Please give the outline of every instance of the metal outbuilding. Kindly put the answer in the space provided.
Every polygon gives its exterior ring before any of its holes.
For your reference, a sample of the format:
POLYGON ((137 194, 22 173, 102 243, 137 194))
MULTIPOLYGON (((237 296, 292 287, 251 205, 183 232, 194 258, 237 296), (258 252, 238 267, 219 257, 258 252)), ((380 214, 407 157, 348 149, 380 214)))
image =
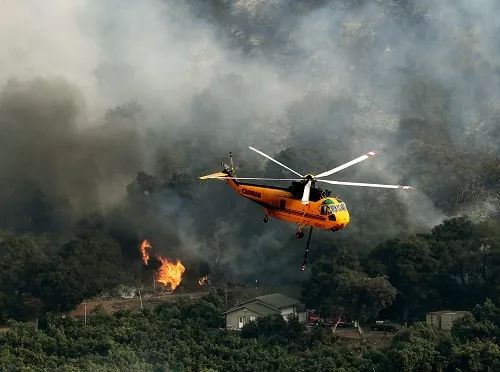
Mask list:
POLYGON ((454 322, 462 317, 469 312, 463 311, 441 310, 443 311, 428 312, 426 315, 426 323, 440 329, 447 330, 451 330, 454 322))

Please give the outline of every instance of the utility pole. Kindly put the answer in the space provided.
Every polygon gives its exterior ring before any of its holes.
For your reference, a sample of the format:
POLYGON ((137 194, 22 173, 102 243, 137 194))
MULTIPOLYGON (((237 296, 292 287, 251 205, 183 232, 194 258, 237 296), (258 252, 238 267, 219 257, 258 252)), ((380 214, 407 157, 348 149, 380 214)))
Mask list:
POLYGON ((142 310, 143 308, 143 304, 142 300, 141 291, 139 287, 138 290, 140 301, 140 306, 142 310))
POLYGON ((228 308, 228 297, 227 288, 227 284, 228 283, 224 282, 225 299, 225 310, 229 309, 228 308))

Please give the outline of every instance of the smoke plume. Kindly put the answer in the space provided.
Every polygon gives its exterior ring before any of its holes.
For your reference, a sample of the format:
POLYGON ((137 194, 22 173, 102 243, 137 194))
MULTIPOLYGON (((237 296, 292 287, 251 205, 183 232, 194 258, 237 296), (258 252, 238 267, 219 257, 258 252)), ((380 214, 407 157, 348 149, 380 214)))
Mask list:
POLYGON ((67 235, 84 221, 100 220, 108 229, 142 239, 146 237, 172 257, 205 260, 215 271, 237 273, 245 278, 264 278, 296 272, 304 244, 291 239, 294 227, 275 220, 261 225, 262 209, 233 195, 222 183, 198 183, 197 176, 215 171, 230 150, 235 154, 241 176, 288 175, 246 149, 251 144, 276 157, 301 173, 319 173, 374 149, 381 152, 379 158, 344 171, 336 180, 411 184, 419 190, 412 194, 341 187, 332 191, 346 202, 352 216, 350 228, 336 233, 317 232, 315 244, 323 250, 346 241, 363 250, 388 237, 429 228, 447 217, 463 213, 478 220, 498 216, 498 175, 500 99, 499 69, 500 49, 496 40, 500 25, 495 19, 499 6, 495 0, 467 1, 336 1, 250 0, 228 1, 121 0, 27 1, 5 0, 0 3, 0 131, 0 229, 67 235))

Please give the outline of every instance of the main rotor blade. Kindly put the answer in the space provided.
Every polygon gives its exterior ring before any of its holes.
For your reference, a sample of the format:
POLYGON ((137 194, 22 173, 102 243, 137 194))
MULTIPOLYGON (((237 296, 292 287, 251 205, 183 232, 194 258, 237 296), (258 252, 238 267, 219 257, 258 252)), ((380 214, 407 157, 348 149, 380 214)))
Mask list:
POLYGON ((274 159, 268 155, 259 150, 258 150, 255 148, 250 146, 249 149, 256 152, 261 155, 272 161, 288 170, 297 175, 300 177, 302 177, 304 176, 285 165, 274 159))
POLYGON ((302 199, 302 204, 307 204, 309 203, 310 191, 312 182, 310 179, 305 186, 304 189, 302 199))
POLYGON ((396 189, 409 190, 413 190, 415 189, 411 186, 403 185, 399 185, 377 184, 365 183, 349 182, 337 181, 325 180, 319 179, 318 182, 322 182, 331 184, 335 185, 356 186, 366 187, 383 188, 396 189))
POLYGON ((367 159, 377 154, 376 153, 376 152, 371 151, 366 154, 359 157, 339 166, 335 168, 317 175, 314 177, 319 178, 326 177, 339 171, 358 163, 367 159))

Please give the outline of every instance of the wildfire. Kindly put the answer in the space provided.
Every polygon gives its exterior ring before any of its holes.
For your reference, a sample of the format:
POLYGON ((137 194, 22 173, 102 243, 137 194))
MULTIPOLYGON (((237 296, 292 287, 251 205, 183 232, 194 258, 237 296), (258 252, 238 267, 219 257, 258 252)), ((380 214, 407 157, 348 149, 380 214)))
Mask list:
POLYGON ((156 281, 161 283, 165 285, 170 285, 171 289, 173 290, 180 284, 182 279, 182 275, 185 271, 185 268, 179 260, 175 264, 168 261, 167 259, 160 256, 159 259, 162 263, 162 265, 159 269, 156 275, 156 281))
MULTIPOLYGON (((157 271, 155 275, 155 281, 169 286, 173 291, 180 284, 182 280, 182 276, 185 271, 185 267, 183 265, 180 260, 175 262, 176 263, 170 262, 167 258, 160 256, 162 255, 155 254, 155 256, 161 263, 161 265, 157 271)), ((148 250, 152 248, 152 247, 149 241, 146 239, 140 244, 140 250, 142 255, 142 259, 145 265, 148 265, 150 257, 148 250)))
POLYGON ((146 238, 141 244, 140 246, 140 250, 142 255, 142 259, 145 265, 148 265, 149 260, 150 256, 149 255, 148 250, 152 248, 151 244, 150 243, 146 238))
POLYGON ((201 286, 209 284, 210 282, 207 275, 206 275, 202 277, 198 280, 198 284, 201 286))

